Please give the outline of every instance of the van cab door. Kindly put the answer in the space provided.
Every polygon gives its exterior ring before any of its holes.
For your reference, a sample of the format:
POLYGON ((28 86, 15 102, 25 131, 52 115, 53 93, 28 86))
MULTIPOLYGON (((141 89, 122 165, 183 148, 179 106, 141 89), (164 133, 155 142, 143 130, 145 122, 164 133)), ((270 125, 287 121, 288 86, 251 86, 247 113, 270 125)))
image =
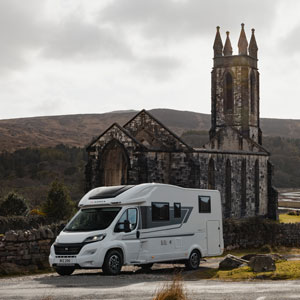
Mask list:
POLYGON ((125 249, 124 258, 125 259, 124 263, 131 263, 135 262, 138 258, 140 250, 140 240, 137 233, 138 221, 139 216, 137 208, 128 208, 122 215, 115 227, 115 232, 119 232, 118 239, 122 241, 125 249))

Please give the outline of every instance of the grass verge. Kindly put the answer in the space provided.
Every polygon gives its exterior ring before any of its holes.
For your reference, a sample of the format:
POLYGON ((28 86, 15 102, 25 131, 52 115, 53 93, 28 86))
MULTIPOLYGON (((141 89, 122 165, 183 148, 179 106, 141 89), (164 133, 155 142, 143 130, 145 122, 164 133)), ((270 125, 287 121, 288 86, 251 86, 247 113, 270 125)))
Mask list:
POLYGON ((281 214, 280 213, 279 218, 280 223, 299 223, 300 221, 300 215, 293 215, 285 214, 281 214))
POLYGON ((192 277, 185 279, 215 279, 227 281, 232 281, 253 280, 257 279, 278 280, 294 280, 300 278, 300 261, 282 261, 276 263, 276 271, 270 272, 260 272, 256 273, 251 270, 248 266, 226 271, 210 268, 200 270, 191 275, 192 277))

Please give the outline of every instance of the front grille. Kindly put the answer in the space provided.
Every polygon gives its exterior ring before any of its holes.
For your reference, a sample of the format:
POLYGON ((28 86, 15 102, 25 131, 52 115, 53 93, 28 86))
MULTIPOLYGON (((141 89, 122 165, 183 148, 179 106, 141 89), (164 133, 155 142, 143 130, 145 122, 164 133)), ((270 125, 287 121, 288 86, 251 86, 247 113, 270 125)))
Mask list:
POLYGON ((58 244, 58 243, 54 245, 55 254, 58 255, 74 255, 78 254, 84 245, 83 243, 71 244, 58 244))

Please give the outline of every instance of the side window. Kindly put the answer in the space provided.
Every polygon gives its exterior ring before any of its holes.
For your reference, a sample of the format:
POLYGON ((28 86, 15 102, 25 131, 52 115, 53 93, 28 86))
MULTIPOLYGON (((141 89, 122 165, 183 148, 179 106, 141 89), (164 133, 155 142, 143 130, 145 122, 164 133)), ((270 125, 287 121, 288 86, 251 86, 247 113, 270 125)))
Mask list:
POLYGON ((198 196, 199 206, 199 213, 211 213, 211 201, 210 196, 198 196))
POLYGON ((181 203, 174 203, 174 218, 181 218, 181 203))
POLYGON ((124 225, 124 221, 127 220, 129 221, 130 225, 130 229, 133 230, 136 228, 137 224, 137 209, 135 208, 132 208, 128 209, 123 213, 116 226, 115 229, 116 232, 120 232, 124 230, 125 229, 124 225))
POLYGON ((152 221, 169 221, 169 203, 163 202, 152 202, 152 221))
POLYGON ((128 219, 131 225, 131 230, 135 229, 135 228, 137 224, 137 209, 133 208, 127 210, 128 214, 128 219))

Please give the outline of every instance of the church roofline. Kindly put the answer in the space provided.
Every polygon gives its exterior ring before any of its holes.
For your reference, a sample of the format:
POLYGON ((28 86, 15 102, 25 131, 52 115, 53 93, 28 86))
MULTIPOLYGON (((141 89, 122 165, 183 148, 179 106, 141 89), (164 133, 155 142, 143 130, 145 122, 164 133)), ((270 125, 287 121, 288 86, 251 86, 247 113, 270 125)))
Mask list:
POLYGON ((160 121, 156 118, 148 111, 144 109, 143 109, 139 112, 133 117, 123 126, 124 128, 129 124, 137 117, 141 114, 144 113, 146 114, 159 124, 162 127, 178 140, 181 143, 189 149, 187 150, 193 150, 193 147, 192 147, 187 144, 178 136, 167 127, 160 121))
POLYGON ((141 143, 134 137, 123 127, 116 122, 110 126, 96 138, 91 141, 86 148, 87 152, 91 146, 104 135, 115 126, 125 134, 137 144, 142 147, 146 149, 147 149, 147 147, 141 143))
MULTIPOLYGON (((259 153, 267 153, 265 154, 269 156, 271 155, 269 151, 268 151, 261 145, 256 142, 252 139, 243 135, 239 132, 239 130, 232 126, 227 125, 219 129, 210 141, 207 143, 208 145, 211 141, 211 140, 215 140, 220 133, 220 132, 226 130, 224 129, 229 128, 236 132, 238 135, 238 136, 243 138, 254 145, 255 146, 262 151, 259 153)), ((244 151, 242 151, 238 153, 242 153, 244 151)), ((254 152, 248 152, 251 153, 256 153, 254 152)), ((207 144, 202 145, 205 146, 207 144)), ((221 152, 223 152, 222 150, 221 152)), ((225 150, 224 152, 226 152, 225 150)))

